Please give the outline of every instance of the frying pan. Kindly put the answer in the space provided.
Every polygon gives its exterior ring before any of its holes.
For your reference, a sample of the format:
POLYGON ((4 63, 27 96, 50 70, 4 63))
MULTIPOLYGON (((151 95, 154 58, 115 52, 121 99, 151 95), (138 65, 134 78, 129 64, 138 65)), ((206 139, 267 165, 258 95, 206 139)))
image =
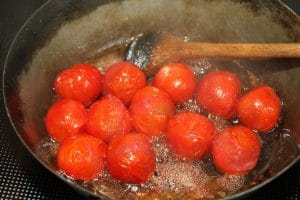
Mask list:
MULTIPOLYGON (((93 197, 116 198, 113 194, 104 193, 103 188, 94 189, 89 183, 79 183, 71 180, 58 173, 53 158, 40 152, 40 144, 47 136, 43 121, 47 108, 51 105, 54 95, 52 88, 54 77, 60 71, 76 63, 84 62, 96 57, 112 47, 123 43, 132 37, 144 32, 157 30, 166 31, 183 38, 187 36, 190 40, 208 42, 300 42, 300 18, 296 14, 280 1, 259 0, 254 2, 247 0, 202 0, 198 1, 188 0, 176 0, 172 1, 162 0, 147 1, 135 0, 112 1, 104 0, 75 0, 57 1, 53 0, 46 3, 27 21, 19 32, 10 48, 6 59, 3 77, 3 84, 4 98, 8 115, 15 130, 20 139, 36 159, 50 171, 69 184, 80 192, 93 197)), ((263 135, 264 147, 262 157, 258 166, 249 176, 244 186, 226 198, 238 198, 259 188, 276 178, 299 160, 300 136, 300 59, 266 59, 262 60, 248 59, 234 61, 251 71, 267 84, 273 86, 284 101, 282 119, 278 131, 268 135, 263 135)), ((231 61, 225 60, 220 62, 230 66, 231 61)))

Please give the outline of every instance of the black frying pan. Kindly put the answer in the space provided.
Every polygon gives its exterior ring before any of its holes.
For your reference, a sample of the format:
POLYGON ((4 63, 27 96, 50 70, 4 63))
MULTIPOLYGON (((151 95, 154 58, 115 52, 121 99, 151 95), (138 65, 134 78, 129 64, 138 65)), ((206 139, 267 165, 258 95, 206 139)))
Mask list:
MULTIPOLYGON (((131 37, 143 32, 157 30, 168 31, 180 37, 188 36, 193 40, 216 42, 300 42, 300 19, 296 14, 279 1, 260 0, 255 2, 249 1, 205 1, 168 1, 164 0, 147 2, 134 0, 122 1, 91 1, 70 0, 66 1, 50 1, 43 5, 26 23, 20 31, 11 47, 5 63, 5 70, 3 74, 3 88, 7 111, 16 132, 24 144, 43 165, 66 182, 66 179, 56 173, 57 169, 54 162, 39 152, 39 145, 46 135, 43 122, 43 117, 53 98, 52 85, 56 73, 61 70, 73 64, 95 58, 113 44, 118 44, 131 37), (28 138, 35 138, 35 140, 28 140, 28 138)), ((299 160, 300 128, 300 92, 300 59, 254 60, 248 59, 237 61, 242 65, 248 68, 266 83, 275 87, 285 103, 283 120, 280 125, 281 129, 265 140, 270 142, 265 147, 262 159, 255 171, 249 177, 247 184, 229 198, 239 197, 253 191, 269 182, 278 176, 299 160)), ((102 197, 117 197, 112 194, 105 194, 102 190, 91 191, 89 183, 84 186, 67 181, 71 186, 88 195, 102 197)))

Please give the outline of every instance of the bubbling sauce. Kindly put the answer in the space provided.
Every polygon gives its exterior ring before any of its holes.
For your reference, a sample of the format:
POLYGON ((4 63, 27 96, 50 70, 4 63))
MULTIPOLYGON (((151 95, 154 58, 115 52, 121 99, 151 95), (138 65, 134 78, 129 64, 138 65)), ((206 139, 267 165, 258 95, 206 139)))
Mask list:
MULTIPOLYGON (((53 141, 48 136, 42 141, 37 150, 38 156, 49 166, 57 170, 59 174, 73 182, 96 193, 103 194, 113 199, 215 199, 224 197, 235 193, 243 189, 244 184, 249 184, 249 180, 248 176, 254 176, 252 171, 249 175, 241 176, 223 175, 216 170, 209 154, 201 160, 191 161, 180 160, 171 152, 166 143, 164 136, 153 139, 152 143, 156 156, 156 169, 153 175, 147 183, 139 185, 127 184, 121 182, 111 177, 106 169, 95 179, 89 182, 79 181, 73 179, 57 169, 56 162, 56 156, 58 144, 53 141)), ((198 80, 209 71, 226 69, 236 74, 241 82, 243 93, 256 86, 260 85, 263 81, 256 75, 240 64, 237 60, 219 59, 194 58, 180 61, 191 66, 198 80)), ((228 127, 239 123, 237 119, 227 120, 212 115, 206 112, 197 105, 193 97, 185 103, 176 107, 176 112, 191 111, 205 115, 214 122, 218 131, 228 127)), ((126 44, 120 45, 107 50, 88 61, 98 67, 101 72, 105 71, 105 68, 113 63, 121 61, 126 44)), ((148 77, 148 82, 152 82, 152 77, 148 77)), ((267 133, 271 137, 273 132, 267 133)))

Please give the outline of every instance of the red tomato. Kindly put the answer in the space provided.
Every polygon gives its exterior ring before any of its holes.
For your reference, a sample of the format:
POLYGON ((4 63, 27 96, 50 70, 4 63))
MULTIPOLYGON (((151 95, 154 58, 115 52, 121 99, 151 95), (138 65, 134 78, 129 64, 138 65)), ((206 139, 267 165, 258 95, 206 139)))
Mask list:
POLYGON ((183 103, 193 96, 191 95, 193 95, 196 85, 196 80, 192 70, 188 65, 181 63, 173 63, 166 65, 159 69, 159 70, 156 74, 153 81, 153 86, 163 90, 170 95, 171 98, 175 104, 179 104, 183 103))
POLYGON ((215 166, 222 172, 227 174, 238 175, 243 175, 247 173, 255 167, 259 158, 260 153, 261 149, 261 144, 259 138, 249 129, 245 127, 241 126, 236 126, 234 127, 226 128, 220 133, 219 133, 212 146, 212 155, 215 166))
POLYGON ((67 175, 71 176, 76 179, 83 180, 90 180, 94 178, 103 171, 104 165, 104 159, 106 152, 107 147, 105 143, 101 141, 101 140, 89 135, 82 134, 82 135, 77 136, 66 139, 60 146, 58 150, 57 157, 57 163, 59 168, 64 171, 67 175))
POLYGON ((183 112, 179 114, 174 116, 170 120, 167 131, 167 141, 171 148, 175 153, 177 155, 182 158, 193 159, 200 159, 210 149, 212 142, 215 137, 215 127, 213 123, 207 118, 199 114, 191 112, 183 112))
POLYGON ((199 106, 204 108, 211 114, 226 118, 232 118, 236 111, 236 107, 240 93, 240 83, 236 76, 230 72, 224 71, 214 71, 216 72, 211 72, 204 76, 204 77, 199 83, 197 94, 197 102, 199 106))
POLYGON ((122 134, 130 132, 132 128, 132 124, 130 116, 128 111, 120 99, 116 97, 111 95, 107 95, 107 96, 93 103, 90 107, 88 114, 88 122, 86 126, 86 129, 88 133, 98 138, 108 142, 116 135, 122 134))
POLYGON ((108 147, 107 156, 107 166, 110 173, 113 177, 123 182, 128 183, 133 183, 137 184, 146 182, 150 178, 154 171, 156 166, 155 159, 155 155, 151 144, 149 140, 145 135, 137 133, 129 133, 131 134, 120 135, 113 138, 108 147))
POLYGON ((71 136, 78 135, 81 130, 87 122, 87 112, 84 106, 80 102, 70 99, 60 99, 50 107, 47 113, 45 121, 48 134, 55 140, 58 142, 62 142, 65 139, 71 136))
POLYGON ((141 133, 145 134, 149 136, 157 136, 162 134, 166 130, 169 119, 174 113, 174 106, 170 98, 166 93, 159 89, 151 86, 148 86, 144 88, 137 91, 132 100, 130 108, 130 113, 133 119, 133 123, 136 130, 141 133))
POLYGON ((133 96, 137 90, 142 88, 146 86, 147 82, 146 83, 146 78, 143 72, 135 65, 129 62, 118 62, 109 67, 104 76, 104 94, 109 94, 109 93, 118 97, 126 104, 129 104, 133 96))
POLYGON ((64 98, 70 98, 81 102, 86 105, 87 105, 93 101, 98 97, 102 90, 102 86, 103 78, 101 74, 97 68, 92 65, 88 64, 78 64, 63 71, 58 74, 55 80, 55 84, 54 88, 59 97, 64 98))
POLYGON ((279 119, 281 111, 281 103, 279 98, 271 87, 265 86, 260 86, 245 94, 239 101, 237 109, 237 113, 239 118, 241 122, 250 128, 259 131, 268 131, 272 129, 277 123, 279 119))

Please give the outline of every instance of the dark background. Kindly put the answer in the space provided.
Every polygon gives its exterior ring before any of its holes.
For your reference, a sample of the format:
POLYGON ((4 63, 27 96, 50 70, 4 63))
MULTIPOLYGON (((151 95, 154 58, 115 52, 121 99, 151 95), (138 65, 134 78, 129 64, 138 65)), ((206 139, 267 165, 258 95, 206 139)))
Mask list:
MULTIPOLYGON (((9 199, 66 199, 75 200, 84 198, 66 184, 42 167, 30 154, 23 146, 14 132, 9 122, 5 111, 2 96, 0 99, 0 200, 9 199)), ((0 0, 0 73, 1 77, 6 54, 14 36, 28 17, 46 0, 0 0)), ((300 163, 299 162, 294 167, 274 181, 246 198, 248 200, 252 199, 255 200, 261 199, 296 200, 300 199, 300 163)), ((300 0, 286 0, 285 2, 300 13, 300 0)), ((0 91, 2 92, 2 85, 0 91)))

